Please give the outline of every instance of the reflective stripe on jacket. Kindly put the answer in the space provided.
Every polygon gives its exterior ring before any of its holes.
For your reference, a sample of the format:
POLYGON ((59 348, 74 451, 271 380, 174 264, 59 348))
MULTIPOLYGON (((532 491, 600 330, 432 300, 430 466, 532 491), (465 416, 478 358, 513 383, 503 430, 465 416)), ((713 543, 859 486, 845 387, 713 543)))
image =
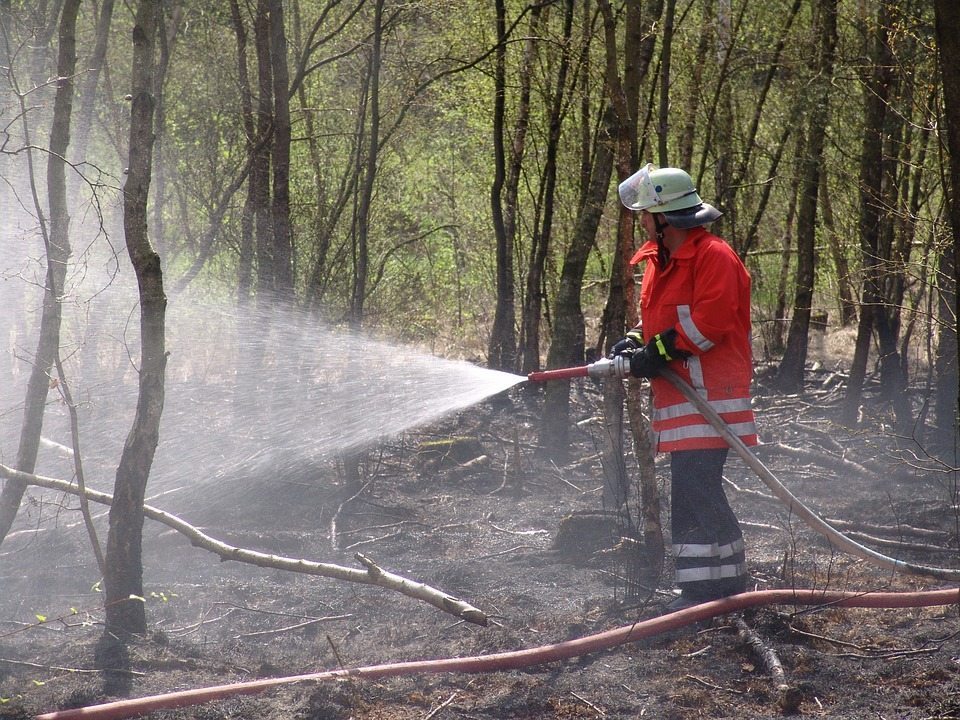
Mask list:
MULTIPOLYGON (((676 349, 690 353, 690 357, 672 362, 669 366, 705 398, 747 445, 757 445, 757 432, 751 404, 752 357, 750 313, 750 276, 740 259, 726 242, 701 227, 691 230, 683 244, 671 256, 664 270, 658 266, 656 242, 646 242, 633 258, 633 263, 646 261, 641 287, 640 310, 644 338, 647 343, 657 334, 671 328, 678 330, 676 349)), ((654 400, 653 429, 658 436, 657 449, 662 452, 727 447, 726 441, 668 381, 655 377, 651 382, 654 400)))

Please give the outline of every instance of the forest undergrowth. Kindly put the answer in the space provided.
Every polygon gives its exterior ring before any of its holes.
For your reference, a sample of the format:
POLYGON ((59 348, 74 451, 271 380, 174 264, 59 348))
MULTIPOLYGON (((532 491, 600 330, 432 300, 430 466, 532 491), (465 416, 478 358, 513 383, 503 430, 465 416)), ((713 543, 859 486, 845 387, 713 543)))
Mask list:
MULTIPOLYGON (((148 522, 144 538, 146 605, 151 632, 112 659, 121 667, 97 667, 102 624, 97 572, 72 499, 34 490, 0 556, 0 718, 26 718, 45 711, 206 686, 405 660, 490 654, 572 639, 659 615, 672 596, 669 561, 642 592, 626 586, 623 547, 602 506, 603 480, 598 454, 601 428, 599 390, 587 380, 573 389, 575 433, 570 461, 560 466, 537 450, 538 398, 518 388, 428 428, 398 436, 364 457, 361 487, 349 486, 338 466, 318 467, 305 462, 303 476, 237 478, 236 484, 163 496, 162 507, 227 543, 285 556, 355 566, 358 551, 386 569, 471 602, 489 617, 487 628, 471 624, 402 595, 379 588, 220 561, 164 526, 148 522)), ((957 606, 897 611, 773 605, 738 613, 595 654, 521 670, 476 675, 438 674, 373 681, 355 680, 294 684, 255 695, 159 713, 163 718, 692 718, 780 717, 786 714, 832 718, 960 718, 960 626, 957 606), (781 674, 770 669, 758 646, 779 660, 781 674)), ((836 371, 812 370, 803 396, 776 396, 760 385, 756 406, 763 440, 757 454, 796 495, 848 535, 889 555, 929 565, 960 568, 956 479, 912 440, 891 437, 881 411, 853 431, 835 423, 844 377, 836 371)), ((837 552, 788 513, 741 461, 731 455, 726 474, 728 495, 744 526, 754 589, 803 588, 855 591, 932 589, 945 586, 936 580, 889 573, 837 552)))

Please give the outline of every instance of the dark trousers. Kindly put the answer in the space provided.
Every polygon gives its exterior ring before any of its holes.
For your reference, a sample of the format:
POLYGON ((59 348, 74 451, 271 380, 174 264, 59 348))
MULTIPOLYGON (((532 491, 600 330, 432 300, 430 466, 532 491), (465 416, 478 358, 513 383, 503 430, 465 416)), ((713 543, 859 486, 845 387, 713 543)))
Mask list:
POLYGON ((747 576, 742 530, 722 488, 722 473, 728 449, 707 449, 703 450, 677 451, 671 453, 671 530, 677 582, 684 594, 703 598, 720 597, 744 591, 746 585, 747 576))

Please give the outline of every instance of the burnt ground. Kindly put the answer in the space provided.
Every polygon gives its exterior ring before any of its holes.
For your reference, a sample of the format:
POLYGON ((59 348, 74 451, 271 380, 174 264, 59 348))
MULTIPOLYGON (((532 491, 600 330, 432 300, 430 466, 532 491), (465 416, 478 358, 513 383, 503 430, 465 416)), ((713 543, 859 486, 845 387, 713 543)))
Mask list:
MULTIPOLYGON (((536 453, 537 404, 515 391, 367 453, 361 468, 362 486, 351 486, 338 466, 309 465, 279 478, 265 472, 216 489, 216 498, 175 494, 156 503, 227 543, 282 555, 353 566, 359 550, 385 569, 441 589, 487 612, 491 624, 481 628, 390 590, 222 561, 165 527, 147 520, 144 536, 145 590, 150 635, 129 645, 125 667, 106 673, 95 664, 103 616, 90 549, 78 522, 75 500, 34 490, 0 556, 0 718, 20 718, 46 711, 199 687, 397 661, 487 654, 563 641, 654 617, 671 598, 669 562, 646 590, 626 583, 627 554, 613 550, 616 525, 604 514, 598 390, 586 381, 575 392, 571 458, 558 465, 536 453), (462 454, 439 452, 446 442, 461 438, 462 454)), ((957 606, 901 610, 776 606, 746 611, 579 658, 511 671, 303 683, 153 715, 159 718, 359 719, 526 718, 762 718, 783 716, 777 680, 734 627, 741 618, 779 659, 799 716, 831 718, 960 718, 960 625, 957 606)), ((833 422, 841 395, 838 377, 824 373, 811 376, 811 394, 802 398, 757 394, 765 462, 795 494, 826 517, 841 520, 879 551, 927 565, 958 567, 956 480, 906 440, 898 452, 880 414, 852 432, 833 422)), ((745 528, 750 569, 756 589, 795 587, 860 591, 928 589, 945 586, 933 579, 895 575, 841 554, 790 516, 738 457, 727 461, 728 494, 745 528)))

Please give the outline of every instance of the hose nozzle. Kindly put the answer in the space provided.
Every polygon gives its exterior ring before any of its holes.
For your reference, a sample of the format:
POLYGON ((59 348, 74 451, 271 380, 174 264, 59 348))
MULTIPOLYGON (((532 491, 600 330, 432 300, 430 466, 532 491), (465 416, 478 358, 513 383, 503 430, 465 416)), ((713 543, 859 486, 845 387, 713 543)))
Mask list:
POLYGON ((590 377, 596 379, 612 378, 617 379, 628 377, 630 373, 630 362, 627 356, 620 355, 612 358, 603 358, 589 365, 534 372, 529 374, 527 379, 531 382, 543 382, 580 377, 590 377))

